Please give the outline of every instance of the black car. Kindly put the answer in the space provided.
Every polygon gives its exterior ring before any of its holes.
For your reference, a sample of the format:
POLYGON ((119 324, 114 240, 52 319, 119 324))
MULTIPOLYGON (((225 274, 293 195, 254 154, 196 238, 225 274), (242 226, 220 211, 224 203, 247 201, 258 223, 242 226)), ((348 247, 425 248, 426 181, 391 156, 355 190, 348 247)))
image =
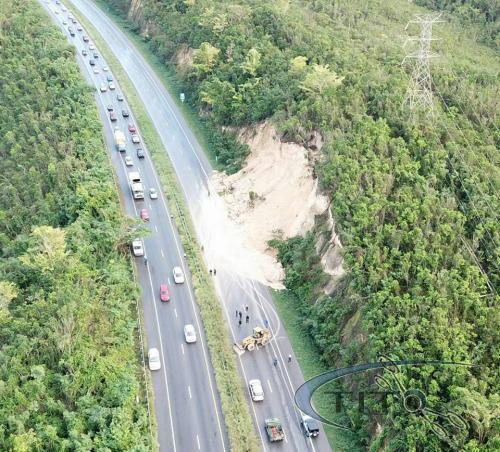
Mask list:
POLYGON ((85 35, 84 34, 83 38, 82 38, 84 42, 89 42, 89 37, 85 35))
POLYGON ((306 415, 302 415, 301 421, 301 425, 305 435, 308 437, 314 437, 318 436, 320 430, 319 423, 318 421, 306 415))
POLYGON ((96 57, 96 60, 99 56, 97 52, 94 52, 93 55, 95 59, 96 57))
POLYGON ((137 156, 139 159, 143 159, 145 156, 145 154, 142 148, 137 148, 136 153, 137 151, 137 156))
POLYGON ((89 55, 88 54, 87 50, 85 49, 82 50, 82 55, 85 56, 89 55))
POLYGON ((95 66, 96 62, 92 59, 91 60, 90 58, 89 63, 91 66, 95 66))
POLYGON ((122 111, 122 116, 125 117, 129 117, 129 114, 128 110, 124 109, 122 111))
POLYGON ((70 27, 68 27, 68 31, 73 38, 75 35, 75 34, 74 30, 70 27))

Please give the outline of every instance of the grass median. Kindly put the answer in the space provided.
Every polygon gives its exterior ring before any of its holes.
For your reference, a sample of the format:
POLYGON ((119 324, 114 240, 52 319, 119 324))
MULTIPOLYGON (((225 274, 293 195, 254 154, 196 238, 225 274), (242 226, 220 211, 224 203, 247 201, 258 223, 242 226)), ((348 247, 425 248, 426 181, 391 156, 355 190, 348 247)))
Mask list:
POLYGON ((143 138, 156 168, 184 249, 191 272, 196 301, 199 307, 206 334, 217 386, 220 396, 224 418, 232 451, 251 452, 259 450, 258 443, 236 365, 236 360, 229 337, 224 326, 226 322, 212 283, 208 277, 200 247, 196 239, 191 219, 174 170, 159 136, 135 88, 121 65, 95 28, 72 4, 74 12, 105 58, 119 83, 136 118, 143 138))

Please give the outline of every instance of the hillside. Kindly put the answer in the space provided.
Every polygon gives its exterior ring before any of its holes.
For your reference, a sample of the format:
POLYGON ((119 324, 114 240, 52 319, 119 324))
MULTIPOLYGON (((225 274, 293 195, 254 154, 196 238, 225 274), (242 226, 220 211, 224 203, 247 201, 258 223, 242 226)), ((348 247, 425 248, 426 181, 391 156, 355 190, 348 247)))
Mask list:
POLYGON ((36 1, 0 0, 0 153, 2 172, 2 189, 0 195, 0 451, 125 450, 146 451, 152 448, 136 335, 135 299, 138 295, 128 257, 127 225, 121 213, 116 189, 102 137, 102 131, 92 91, 82 79, 72 48, 57 28, 49 24, 49 19, 36 1))
MULTIPOLYGON (((497 350, 498 339, 499 233, 498 225, 499 147, 499 62, 496 45, 494 2, 482 2, 485 22, 464 21, 450 1, 442 23, 435 26, 432 50, 441 57, 433 61, 434 117, 409 112, 405 100, 412 64, 400 64, 415 47, 403 47, 406 23, 417 13, 432 12, 404 0, 290 1, 239 0, 235 2, 200 0, 193 1, 107 0, 131 20, 135 29, 169 68, 177 73, 188 100, 210 126, 220 131, 253 126, 271 118, 283 140, 311 148, 313 137, 320 133, 324 144, 312 162, 322 188, 330 199, 336 234, 340 240, 346 273, 332 290, 316 250, 320 234, 329 239, 319 220, 314 233, 273 243, 286 273, 284 284, 297 298, 303 312, 304 323, 321 350, 324 361, 334 368, 377 359, 382 353, 403 359, 422 359, 474 363, 480 368, 443 368, 437 373, 424 368, 404 377, 406 386, 418 385, 432 402, 443 401, 442 405, 469 420, 468 429, 451 432, 452 439, 440 438, 420 416, 402 415, 394 401, 387 415, 372 418, 351 414, 351 420, 365 448, 396 450, 495 450, 499 445, 497 415, 500 361, 497 350)), ((234 147, 228 131, 217 150, 218 162, 232 174, 244 166, 245 148, 234 147)), ((418 3, 437 9, 442 2, 422 1, 418 3)), ((419 28, 410 25, 406 36, 418 36, 419 28)), ((441 418, 433 418, 442 429, 449 428, 441 418)))

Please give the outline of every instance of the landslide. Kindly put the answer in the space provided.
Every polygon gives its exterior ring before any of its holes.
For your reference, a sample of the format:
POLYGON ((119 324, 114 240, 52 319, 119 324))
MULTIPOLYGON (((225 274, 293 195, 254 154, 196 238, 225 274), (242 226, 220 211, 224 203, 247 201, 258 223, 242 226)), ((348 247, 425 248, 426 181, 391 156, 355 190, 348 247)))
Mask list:
MULTIPOLYGON (((231 2, 213 0, 171 1, 134 0, 132 9, 128 0, 108 0, 126 13, 159 58, 177 74, 190 102, 207 123, 237 132, 270 119, 282 140, 313 149, 311 137, 320 135, 324 144, 311 161, 320 186, 327 196, 335 226, 332 232, 320 220, 312 233, 272 242, 285 269, 285 286, 298 298, 307 328, 331 367, 376 360, 382 353, 403 359, 428 359, 473 363, 481 368, 445 367, 438 370, 416 369, 400 377, 405 385, 422 389, 433 405, 451 409, 468 421, 467 428, 457 431, 441 418, 432 419, 452 438, 438 435, 422 417, 406 414, 394 400, 385 415, 363 417, 350 410, 348 415, 364 446, 377 450, 497 450, 498 426, 494 421, 498 404, 498 304, 499 232, 498 228, 499 60, 491 42, 492 24, 458 25, 452 16, 443 14, 444 23, 435 26, 432 48, 441 58, 432 61, 434 116, 409 112, 405 99, 412 69, 411 64, 401 64, 406 54, 416 51, 411 42, 403 49, 405 24, 416 15, 432 12, 404 0, 286 1, 243 0, 231 2), (337 261, 340 253, 346 273, 333 286, 323 272, 324 260, 337 261), (478 42, 477 27, 488 37, 489 47, 478 42), (317 253, 337 247, 328 260, 317 253)), ((222 167, 233 173, 245 170, 244 151, 229 140, 221 140, 214 151, 222 167)), ((474 2, 476 9, 490 17, 492 2, 474 2)), ((407 36, 419 36, 420 30, 413 24, 407 29, 407 36)), ((437 2, 418 1, 436 8, 437 2)), ((257 190, 253 201, 262 203, 257 190)), ((252 156, 247 163, 253 169, 252 156)))

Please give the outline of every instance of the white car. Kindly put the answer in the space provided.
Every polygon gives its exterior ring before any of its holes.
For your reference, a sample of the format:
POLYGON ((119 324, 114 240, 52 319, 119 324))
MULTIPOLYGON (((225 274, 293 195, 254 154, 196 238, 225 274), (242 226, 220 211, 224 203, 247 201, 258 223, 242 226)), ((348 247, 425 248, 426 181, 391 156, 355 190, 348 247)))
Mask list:
POLYGON ((184 333, 185 339, 187 343, 195 343, 197 339, 195 330, 193 325, 192 324, 188 324, 184 326, 184 333))
POLYGON ((94 45, 91 43, 89 45, 89 49, 91 50, 95 50, 96 49, 94 45))
POLYGON ((59 12, 60 11, 56 10, 54 11, 57 16, 59 13, 59 12))
POLYGON ((61 8, 63 12, 66 12, 67 11, 66 7, 62 6, 62 8, 61 8))
POLYGON ((138 134, 132 134, 131 138, 133 143, 136 144, 140 143, 140 138, 138 134))
POLYGON ((99 69, 96 67, 94 67, 93 72, 95 74, 99 74, 99 69))
POLYGON ((249 381, 249 389, 251 397, 253 401, 263 401, 264 399, 264 393, 262 388, 261 381, 257 379, 254 379, 249 381))
POLYGON ((148 352, 148 357, 149 369, 153 371, 153 370, 157 370, 161 369, 161 363, 158 349, 154 348, 150 348, 148 352))
POLYGON ((100 87, 100 91, 102 92, 106 92, 107 91, 107 87, 105 83, 101 83, 100 87))
POLYGON ((141 239, 134 239, 132 243, 132 248, 134 256, 139 257, 144 255, 144 252, 143 243, 141 239))
POLYGON ((115 90, 115 88, 116 88, 114 83, 113 82, 109 82, 108 86, 110 90, 115 90))
POLYGON ((158 198, 158 194, 155 188, 151 188, 150 187, 149 192, 150 199, 156 199, 158 198))
POLYGON ((63 25, 67 25, 67 21, 65 20, 63 20, 62 23, 63 25))
POLYGON ((106 66, 105 66, 101 69, 105 72, 106 72, 110 69, 106 66))
POLYGON ((83 29, 81 25, 78 25, 77 27, 77 31, 83 31, 83 29))
POLYGON ((173 275, 174 281, 176 284, 180 284, 184 283, 185 280, 184 275, 181 268, 177 266, 173 268, 173 275))
POLYGON ((125 157, 125 162, 126 166, 133 166, 133 161, 132 157, 128 156, 125 157))

